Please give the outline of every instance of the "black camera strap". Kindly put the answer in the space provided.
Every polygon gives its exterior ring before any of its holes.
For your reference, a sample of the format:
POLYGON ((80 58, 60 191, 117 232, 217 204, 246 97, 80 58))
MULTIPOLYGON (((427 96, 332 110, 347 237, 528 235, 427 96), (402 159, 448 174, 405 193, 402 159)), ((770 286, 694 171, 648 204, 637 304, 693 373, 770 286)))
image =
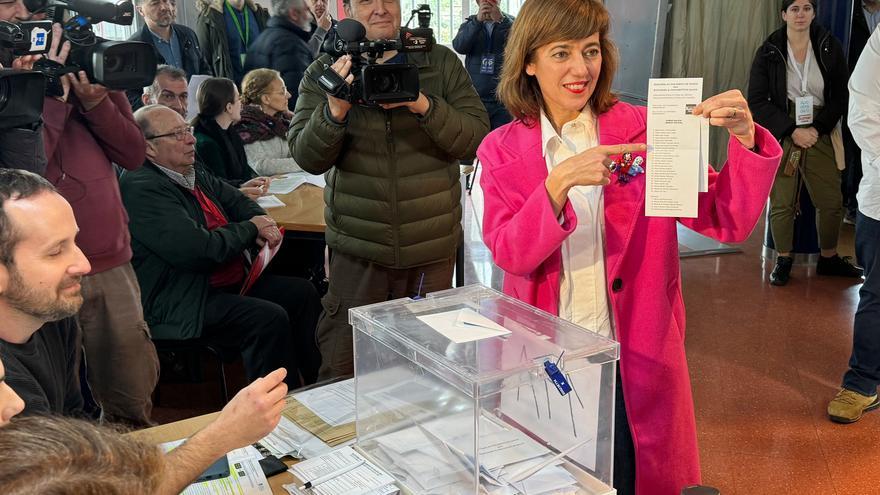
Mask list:
POLYGON ((41 72, 46 78, 46 96, 60 97, 64 95, 63 86, 61 80, 62 76, 69 73, 75 73, 78 69, 75 67, 68 67, 47 58, 43 58, 34 63, 34 70, 41 72))

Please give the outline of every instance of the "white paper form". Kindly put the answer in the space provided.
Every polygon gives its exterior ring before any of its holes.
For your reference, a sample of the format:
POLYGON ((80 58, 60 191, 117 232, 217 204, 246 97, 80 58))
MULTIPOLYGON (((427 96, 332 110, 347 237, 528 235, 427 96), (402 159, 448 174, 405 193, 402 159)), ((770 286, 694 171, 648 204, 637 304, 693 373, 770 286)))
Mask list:
POLYGON ((703 118, 692 115, 692 109, 702 101, 702 78, 667 78, 649 80, 647 131, 647 161, 646 216, 693 218, 697 216, 698 197, 702 180, 701 160, 706 154, 701 152, 703 118))
POLYGON ((462 309, 426 315, 416 317, 421 321, 455 343, 464 343, 512 333, 500 325, 469 308, 462 309))
POLYGON ((258 442, 278 458, 289 455, 296 458, 311 458, 328 452, 333 449, 323 441, 284 416, 282 416, 280 422, 273 431, 258 442))
POLYGON ((361 463, 360 465, 312 488, 311 493, 315 495, 362 495, 371 494, 378 490, 387 493, 393 493, 397 491, 393 477, 370 462, 350 447, 343 447, 327 454, 294 465, 289 469, 298 479, 304 483, 337 471, 351 465, 361 463), (389 485, 395 488, 390 492, 386 489, 389 485))
POLYGON ((355 418, 355 401, 354 378, 293 394, 295 399, 313 412, 329 425, 338 426, 353 422, 355 418))
POLYGON ((280 207, 284 207, 285 203, 273 195, 268 195, 257 198, 258 205, 265 209, 275 208, 280 207))
POLYGON ((273 178, 269 185, 268 194, 287 194, 305 184, 310 184, 322 188, 326 186, 326 182, 323 175, 315 175, 304 173, 292 173, 273 178))
MULTIPOLYGON (((234 450, 226 454, 229 463, 230 473, 229 477, 189 485, 181 494, 186 495, 271 495, 272 490, 258 462, 262 457, 254 447, 250 446, 234 450)), ((168 452, 183 443, 186 439, 163 443, 159 446, 164 452, 168 452)))

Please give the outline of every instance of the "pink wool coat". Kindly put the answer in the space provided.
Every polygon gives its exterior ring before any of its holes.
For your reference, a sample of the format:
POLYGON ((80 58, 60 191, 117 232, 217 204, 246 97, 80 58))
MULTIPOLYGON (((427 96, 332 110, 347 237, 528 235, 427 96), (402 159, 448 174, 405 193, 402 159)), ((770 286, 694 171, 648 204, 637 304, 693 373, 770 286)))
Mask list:
MULTIPOLYGON (((684 347, 685 314, 681 291, 676 219, 645 217, 645 175, 640 175, 624 186, 615 181, 604 189, 607 289, 617 338, 621 345, 620 373, 636 455, 636 487, 638 495, 678 495, 683 487, 701 482, 692 397, 684 347)), ((528 127, 517 120, 488 134, 477 153, 483 167, 481 183, 485 198, 483 236, 496 264, 505 271, 504 292, 552 314, 558 314, 562 243, 579 222, 570 204, 566 204, 561 225, 554 213, 543 184, 549 172, 542 155, 541 126, 528 127)), ((677 220, 697 232, 724 242, 743 242, 751 233, 767 200, 783 150, 769 132, 756 125, 757 154, 749 151, 732 137, 728 147, 729 161, 719 174, 710 169, 709 192, 700 194, 698 218, 677 220)), ((620 102, 598 118, 600 145, 646 142, 646 109, 620 102)))

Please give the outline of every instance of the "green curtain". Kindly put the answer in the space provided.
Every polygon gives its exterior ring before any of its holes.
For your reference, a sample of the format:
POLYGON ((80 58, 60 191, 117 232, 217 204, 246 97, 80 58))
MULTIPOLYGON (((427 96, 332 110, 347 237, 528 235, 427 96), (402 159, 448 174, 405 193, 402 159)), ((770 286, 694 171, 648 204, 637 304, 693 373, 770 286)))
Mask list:
MULTIPOLYGON (((746 94, 750 68, 757 49, 770 33, 782 26, 779 0, 670 0, 671 7, 667 17, 667 25, 661 73, 663 77, 704 77, 703 93, 705 98, 730 89, 738 89, 746 94)), ((726 159, 729 134, 723 129, 713 127, 710 142, 710 161, 719 169, 726 159)))

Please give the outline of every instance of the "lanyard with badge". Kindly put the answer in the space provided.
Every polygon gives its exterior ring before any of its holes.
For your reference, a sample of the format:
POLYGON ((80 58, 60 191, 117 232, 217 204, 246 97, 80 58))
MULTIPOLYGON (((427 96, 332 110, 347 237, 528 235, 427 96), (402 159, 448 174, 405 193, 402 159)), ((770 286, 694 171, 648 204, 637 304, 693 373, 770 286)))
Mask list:
MULTIPOLYGON (((482 26, 485 37, 485 48, 482 56, 480 70, 481 74, 491 75, 495 73, 495 58, 492 52, 492 36, 490 32, 490 27, 485 24, 482 26)), ((493 26, 492 29, 496 28, 498 26, 493 26)))
POLYGON ((810 49, 809 45, 805 58, 803 72, 798 68, 793 51, 789 42, 788 47, 789 62, 801 81, 801 96, 795 99, 795 117, 797 126, 813 124, 813 96, 807 94, 807 87, 811 62, 810 49))
POLYGON ((240 61, 242 68, 245 63, 246 53, 249 41, 250 32, 249 13, 249 8, 245 5, 243 9, 243 15, 245 27, 243 31, 238 17, 228 1, 228 0, 224 2, 227 9, 237 30, 243 45, 242 53, 240 55, 240 61))

